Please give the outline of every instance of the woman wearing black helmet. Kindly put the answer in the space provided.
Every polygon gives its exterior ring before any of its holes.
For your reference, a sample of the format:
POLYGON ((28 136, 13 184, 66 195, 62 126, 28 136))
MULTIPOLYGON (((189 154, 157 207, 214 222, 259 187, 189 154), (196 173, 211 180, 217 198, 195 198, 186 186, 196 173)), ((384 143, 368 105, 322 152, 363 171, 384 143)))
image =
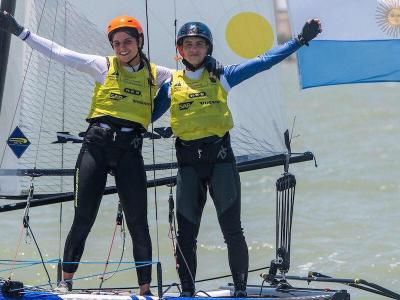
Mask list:
POLYGON ((240 180, 230 142, 229 131, 234 125, 227 101, 229 90, 240 83, 280 62, 316 36, 321 30, 321 24, 316 18, 306 23, 301 34, 283 45, 244 63, 224 67, 220 78, 211 78, 204 68, 204 63, 213 53, 213 40, 211 32, 205 24, 198 22, 190 22, 183 25, 177 35, 177 48, 183 59, 186 70, 174 72, 171 82, 164 84, 158 95, 159 98, 168 98, 166 102, 170 101, 171 126, 176 139, 176 152, 178 164, 177 193, 178 248, 177 253, 179 267, 178 271, 182 286, 182 296, 193 296, 195 292, 196 258, 197 237, 208 188, 215 205, 220 226, 227 246, 229 263, 233 279, 236 297, 246 296, 246 290, 248 267, 248 252, 240 217, 240 180))

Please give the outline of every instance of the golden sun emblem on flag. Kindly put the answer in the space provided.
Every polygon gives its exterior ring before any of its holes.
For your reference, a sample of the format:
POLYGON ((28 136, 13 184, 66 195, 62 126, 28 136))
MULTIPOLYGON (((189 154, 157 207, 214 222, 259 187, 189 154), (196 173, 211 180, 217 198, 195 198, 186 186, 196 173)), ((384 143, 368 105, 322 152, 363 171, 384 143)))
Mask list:
POLYGON ((377 22, 382 31, 391 36, 396 38, 400 36, 400 0, 379 0, 376 11, 376 16, 377 22))

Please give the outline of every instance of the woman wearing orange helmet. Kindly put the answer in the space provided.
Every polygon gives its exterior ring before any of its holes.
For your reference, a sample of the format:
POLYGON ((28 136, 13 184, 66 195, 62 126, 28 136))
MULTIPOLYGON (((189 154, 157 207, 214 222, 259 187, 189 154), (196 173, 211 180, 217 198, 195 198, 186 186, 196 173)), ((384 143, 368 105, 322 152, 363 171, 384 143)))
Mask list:
MULTIPOLYGON (((135 261, 148 262, 152 261, 152 249, 147 220, 147 182, 141 150, 142 146, 142 135, 147 129, 157 108, 157 104, 153 99, 158 89, 171 75, 170 69, 152 64, 142 51, 144 41, 143 30, 139 22, 130 16, 119 16, 110 21, 107 28, 108 37, 115 55, 107 57, 77 53, 32 33, 17 23, 13 16, 5 12, 0 12, 0 29, 18 36, 33 48, 57 61, 90 75, 95 81, 91 107, 87 119, 89 124, 76 165, 75 180, 75 211, 74 220, 66 241, 63 260, 63 280, 59 286, 60 290, 72 290, 72 279, 76 271, 83 252, 86 239, 94 223, 105 187, 108 173, 114 175, 117 189, 133 244, 133 254, 135 261)), ((141 295, 151 294, 149 287, 151 280, 151 265, 136 268, 141 295)))

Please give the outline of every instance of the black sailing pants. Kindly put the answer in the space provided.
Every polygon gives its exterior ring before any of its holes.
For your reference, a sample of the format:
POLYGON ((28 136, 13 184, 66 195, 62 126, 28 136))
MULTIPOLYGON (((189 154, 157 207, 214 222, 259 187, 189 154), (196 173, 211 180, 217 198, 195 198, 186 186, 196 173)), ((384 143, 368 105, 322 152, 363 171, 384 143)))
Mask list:
MULTIPOLYGON (((64 251, 64 262, 79 262, 83 253, 86 239, 95 221, 106 184, 107 174, 110 170, 114 174, 116 186, 127 224, 133 242, 133 254, 135 261, 152 261, 152 248, 147 219, 147 183, 143 160, 141 153, 142 137, 136 132, 117 132, 94 125, 91 125, 88 130, 76 164, 75 185, 75 213, 73 223, 67 238, 64 251)), ((151 266, 137 267, 138 285, 151 283, 151 266)), ((75 273, 79 265, 65 263, 62 270, 69 273, 75 273)))
POLYGON ((229 139, 222 144, 229 154, 222 159, 218 159, 221 145, 212 144, 211 148, 207 145, 200 145, 200 153, 207 153, 207 157, 201 157, 199 162, 195 156, 191 164, 185 154, 199 152, 177 145, 178 163, 184 161, 179 167, 177 178, 177 206, 178 240, 180 249, 177 249, 177 254, 179 267, 178 271, 182 286, 182 291, 194 293, 195 289, 194 281, 196 276, 197 262, 196 252, 197 241, 203 209, 206 201, 208 187, 216 209, 219 223, 228 251, 229 264, 236 289, 244 290, 246 287, 248 267, 248 250, 241 224, 241 202, 240 179, 233 156, 229 139))

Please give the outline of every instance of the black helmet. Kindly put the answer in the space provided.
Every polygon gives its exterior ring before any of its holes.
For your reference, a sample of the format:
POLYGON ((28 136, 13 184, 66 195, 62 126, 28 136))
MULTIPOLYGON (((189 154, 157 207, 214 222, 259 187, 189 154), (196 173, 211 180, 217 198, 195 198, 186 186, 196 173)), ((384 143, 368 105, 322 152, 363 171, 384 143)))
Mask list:
POLYGON ((205 39, 209 45, 209 50, 207 54, 211 56, 213 49, 213 39, 212 34, 210 30, 204 23, 198 22, 187 22, 179 29, 176 40, 178 46, 182 45, 184 37, 190 37, 188 36, 195 37, 200 37, 205 39))

